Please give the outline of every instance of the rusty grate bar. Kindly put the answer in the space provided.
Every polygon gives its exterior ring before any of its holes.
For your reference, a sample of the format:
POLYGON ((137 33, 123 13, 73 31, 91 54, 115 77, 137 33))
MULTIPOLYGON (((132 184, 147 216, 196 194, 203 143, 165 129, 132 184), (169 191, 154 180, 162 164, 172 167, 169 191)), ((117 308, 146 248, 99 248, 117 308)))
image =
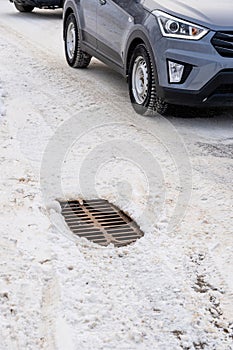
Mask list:
POLYGON ((109 245, 111 243, 118 247, 127 245, 132 243, 143 236, 143 232, 139 228, 137 224, 127 215, 114 205, 105 200, 97 199, 93 200, 84 200, 81 204, 79 201, 71 200, 73 201, 60 202, 62 210, 62 214, 64 217, 67 224, 73 233, 81 237, 83 237, 95 243, 105 246, 109 245))

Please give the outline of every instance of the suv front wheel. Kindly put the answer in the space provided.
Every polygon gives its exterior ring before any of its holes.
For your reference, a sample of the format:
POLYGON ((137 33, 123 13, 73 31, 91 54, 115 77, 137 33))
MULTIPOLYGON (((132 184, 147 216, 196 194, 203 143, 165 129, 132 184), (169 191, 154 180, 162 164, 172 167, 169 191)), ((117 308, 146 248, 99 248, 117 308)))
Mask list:
POLYGON ((89 64, 91 60, 91 56, 85 52, 81 50, 80 45, 80 36, 77 24, 76 19, 73 13, 71 13, 68 17, 65 23, 65 27, 64 29, 65 35, 64 40, 65 38, 65 53, 67 62, 71 67, 76 68, 86 68, 89 64))
POLYGON ((168 106, 166 102, 161 98, 157 97, 156 92, 156 85, 153 66, 147 49, 145 45, 141 43, 142 44, 137 45, 131 57, 129 65, 129 72, 128 76, 129 88, 129 93, 132 105, 135 111, 140 114, 144 115, 153 114, 154 111, 162 115, 166 114, 168 106))

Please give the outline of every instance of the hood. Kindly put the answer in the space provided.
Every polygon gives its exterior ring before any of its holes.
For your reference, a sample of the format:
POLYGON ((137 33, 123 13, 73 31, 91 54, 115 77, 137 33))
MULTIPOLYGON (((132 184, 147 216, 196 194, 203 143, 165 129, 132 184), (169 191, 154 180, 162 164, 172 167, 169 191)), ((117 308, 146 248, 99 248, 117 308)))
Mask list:
POLYGON ((170 14, 204 26, 210 29, 215 30, 233 30, 233 0, 167 0, 143 0, 142 3, 145 8, 149 11, 157 10, 161 10, 166 12, 170 14))

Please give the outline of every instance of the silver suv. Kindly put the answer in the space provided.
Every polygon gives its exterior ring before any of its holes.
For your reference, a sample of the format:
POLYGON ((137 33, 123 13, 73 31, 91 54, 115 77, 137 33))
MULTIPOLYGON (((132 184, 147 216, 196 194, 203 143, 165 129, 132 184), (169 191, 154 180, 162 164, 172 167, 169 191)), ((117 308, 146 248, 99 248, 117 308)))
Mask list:
POLYGON ((227 0, 124 0, 65 0, 63 16, 65 49, 66 59, 69 65, 75 68, 84 68, 88 66, 92 56, 94 56, 112 67, 128 78, 130 98, 134 108, 139 113, 144 114, 153 111, 163 114, 167 111, 169 104, 187 105, 200 107, 211 106, 233 106, 233 0, 227 0))

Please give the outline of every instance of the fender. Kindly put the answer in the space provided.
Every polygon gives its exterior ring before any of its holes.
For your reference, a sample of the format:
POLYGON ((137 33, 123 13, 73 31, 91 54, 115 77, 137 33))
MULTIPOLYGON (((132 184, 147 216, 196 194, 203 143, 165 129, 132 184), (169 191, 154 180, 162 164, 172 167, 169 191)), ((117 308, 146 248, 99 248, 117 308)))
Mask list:
MULTIPOLYGON (((78 15, 79 11, 78 10, 78 6, 75 5, 77 4, 72 1, 68 0, 63 4, 65 5, 63 11, 63 40, 65 40, 65 25, 64 25, 69 14, 72 12, 74 13, 77 23, 77 24, 80 29, 80 23, 81 23, 80 19, 78 15), (77 16, 75 15, 76 13, 77 15, 77 16)), ((81 36, 81 33, 80 34, 81 36)))
POLYGON ((153 66, 155 73, 156 71, 156 63, 155 63, 153 51, 151 46, 146 32, 142 26, 138 25, 136 26, 140 28, 138 28, 131 33, 128 39, 125 52, 124 61, 124 73, 126 77, 128 74, 128 66, 129 56, 131 44, 132 44, 134 40, 139 40, 144 42, 149 52, 150 56, 153 66))

